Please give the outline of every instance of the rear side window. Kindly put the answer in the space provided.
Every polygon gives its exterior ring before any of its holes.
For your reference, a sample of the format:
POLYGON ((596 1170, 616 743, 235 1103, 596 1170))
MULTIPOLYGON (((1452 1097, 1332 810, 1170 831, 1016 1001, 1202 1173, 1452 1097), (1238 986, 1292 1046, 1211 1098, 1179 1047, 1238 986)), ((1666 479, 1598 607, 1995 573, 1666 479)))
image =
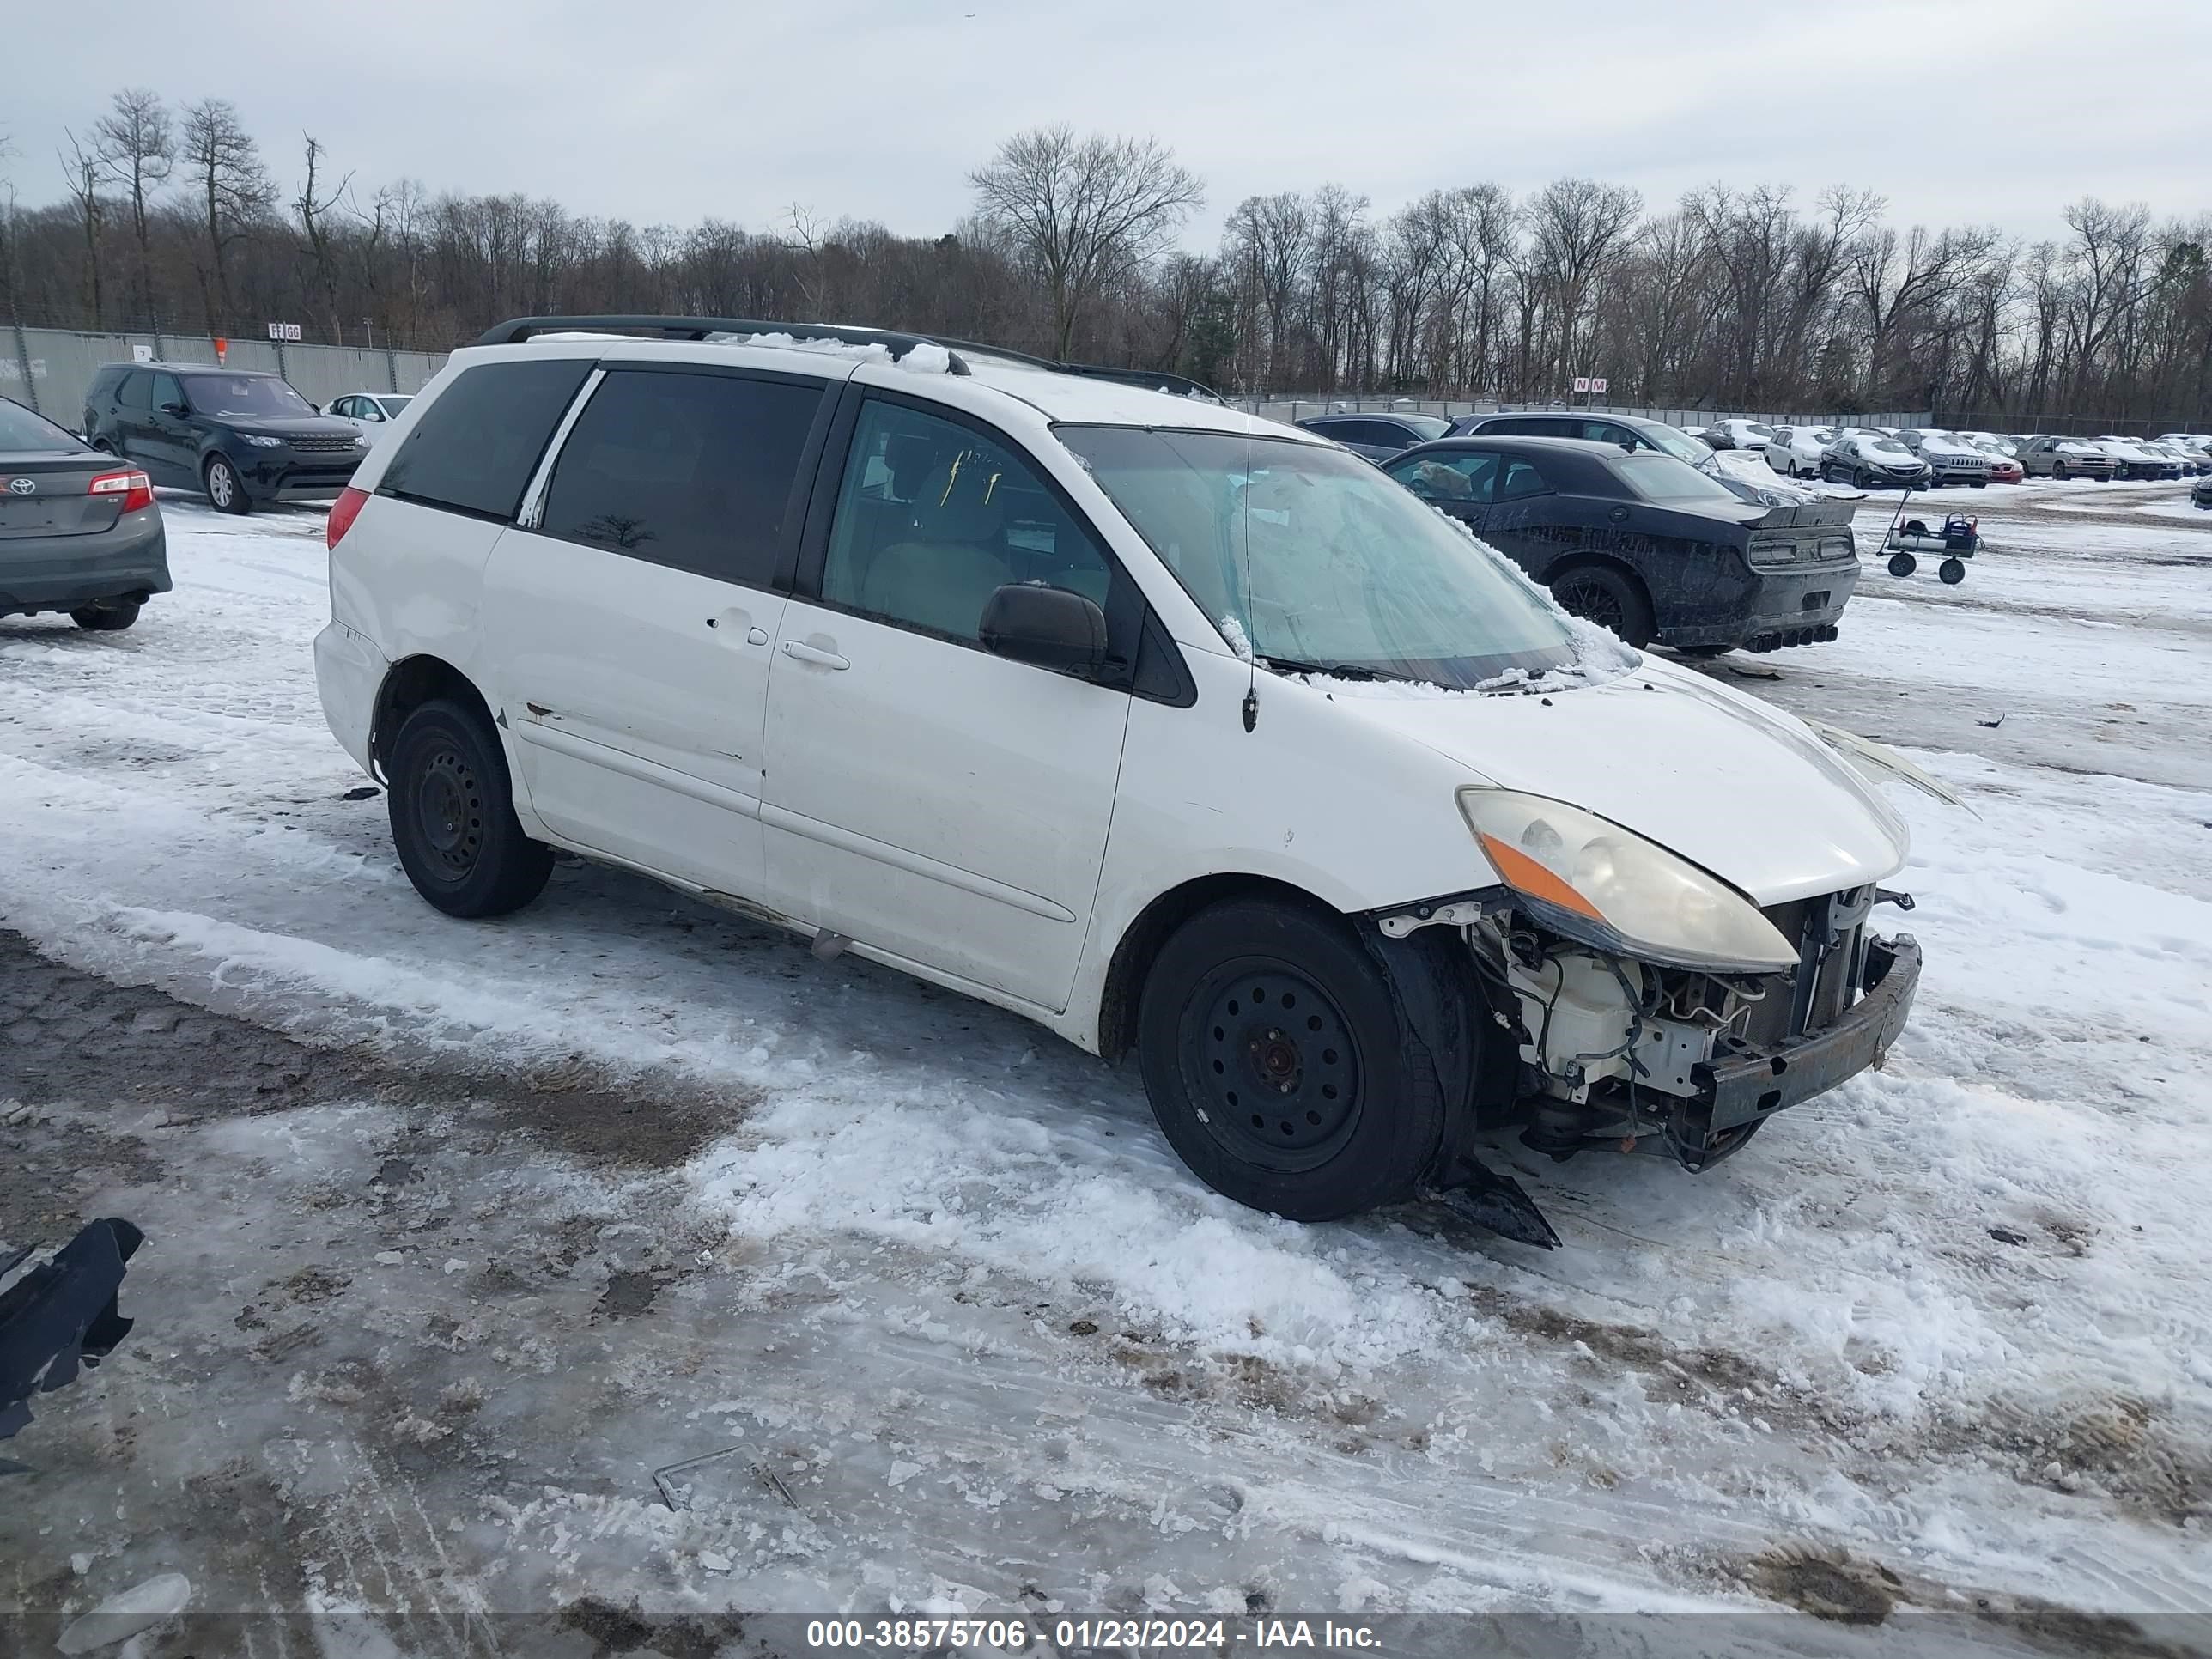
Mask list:
POLYGON ((150 407, 149 390, 151 377, 146 372, 137 371, 129 374, 116 393, 116 401, 119 406, 143 410, 150 407))
POLYGON ((480 364, 465 370, 437 399, 400 446, 379 485, 379 493, 501 521, 511 520, 555 428, 594 365, 588 358, 549 358, 480 364))
POLYGON ((539 532, 726 580, 764 587, 773 581, 800 460, 824 390, 822 383, 754 380, 728 375, 625 370, 607 374, 564 442, 549 486, 539 532))

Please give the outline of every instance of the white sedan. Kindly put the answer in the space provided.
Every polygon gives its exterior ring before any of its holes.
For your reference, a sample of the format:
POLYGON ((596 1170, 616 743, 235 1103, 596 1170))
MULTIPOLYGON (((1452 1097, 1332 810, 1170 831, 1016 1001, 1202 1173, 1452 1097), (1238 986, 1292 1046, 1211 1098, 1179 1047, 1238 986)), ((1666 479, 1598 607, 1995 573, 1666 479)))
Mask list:
POLYGON ((1818 477, 1826 453, 1840 435, 1837 429, 1825 427, 1784 426, 1773 428, 1764 450, 1769 466, 1786 477, 1818 477))
POLYGON ((1754 450, 1764 448, 1771 439, 1773 429, 1764 423, 1743 418, 1729 418, 1712 423, 1707 429, 1709 435, 1708 441, 1717 440, 1716 447, 1754 450))
POLYGON ((324 413, 349 421, 371 434, 373 440, 382 437, 412 398, 411 393, 358 392, 342 395, 325 404, 324 413))

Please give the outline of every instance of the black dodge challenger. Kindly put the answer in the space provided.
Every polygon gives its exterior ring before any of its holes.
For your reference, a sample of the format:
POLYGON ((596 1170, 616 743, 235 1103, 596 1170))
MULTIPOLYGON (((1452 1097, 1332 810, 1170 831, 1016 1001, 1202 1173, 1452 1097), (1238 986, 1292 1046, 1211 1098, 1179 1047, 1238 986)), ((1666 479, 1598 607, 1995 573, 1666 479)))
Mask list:
POLYGON ((1745 501, 1711 477, 1666 453, 1577 439, 1474 436, 1424 443, 1382 464, 1387 473, 1514 560, 1569 611, 1603 624, 1632 645, 1659 644, 1698 654, 1741 647, 1759 651, 1831 640, 1859 574, 1848 501, 1769 507, 1745 501))

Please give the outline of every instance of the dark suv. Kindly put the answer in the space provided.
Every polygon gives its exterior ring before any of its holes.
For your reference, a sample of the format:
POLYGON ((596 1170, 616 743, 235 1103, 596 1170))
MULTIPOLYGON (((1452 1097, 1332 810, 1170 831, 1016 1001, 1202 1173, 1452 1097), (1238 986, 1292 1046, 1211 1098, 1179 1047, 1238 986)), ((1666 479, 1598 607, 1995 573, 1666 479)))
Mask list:
POLYGON ((321 414, 277 374, 200 365, 113 363, 100 368, 87 394, 82 434, 94 447, 129 459, 148 473, 155 485, 201 490, 220 511, 241 514, 270 501, 335 497, 368 453, 371 439, 352 422, 321 414))

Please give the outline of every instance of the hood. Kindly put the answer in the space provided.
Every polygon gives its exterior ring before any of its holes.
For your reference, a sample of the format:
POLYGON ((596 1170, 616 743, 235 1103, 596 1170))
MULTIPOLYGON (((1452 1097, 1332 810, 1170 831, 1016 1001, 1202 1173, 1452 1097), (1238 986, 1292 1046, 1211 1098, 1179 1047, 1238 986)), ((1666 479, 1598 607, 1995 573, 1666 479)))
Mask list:
POLYGON ((1476 781, 1565 801, 1619 823, 1697 864, 1765 906, 1884 879, 1902 866, 1908 844, 1904 823, 1867 784, 1796 718, 1695 673, 1647 657, 1641 670, 1607 684, 1537 696, 1452 693, 1363 696, 1364 684, 1331 686, 1340 707, 1465 765, 1476 781))
POLYGON ((203 417, 238 434, 286 437, 295 435, 356 437, 362 429, 351 421, 316 412, 293 416, 224 416, 212 415, 203 417))

